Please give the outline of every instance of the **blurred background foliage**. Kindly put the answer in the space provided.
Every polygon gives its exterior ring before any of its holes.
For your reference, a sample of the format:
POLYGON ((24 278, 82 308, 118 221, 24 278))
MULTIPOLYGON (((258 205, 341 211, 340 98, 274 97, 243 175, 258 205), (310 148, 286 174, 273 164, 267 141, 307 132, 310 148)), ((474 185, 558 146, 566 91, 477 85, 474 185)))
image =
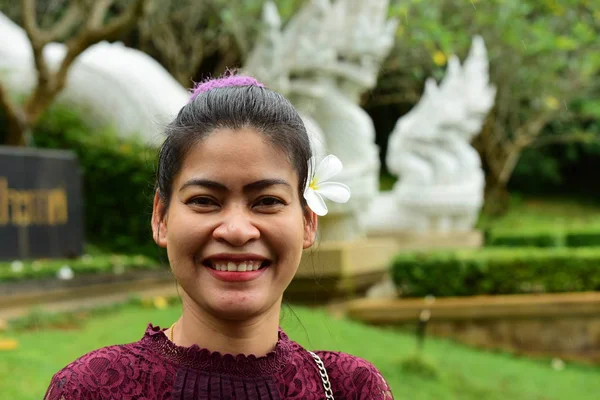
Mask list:
POLYGON ((33 132, 35 142, 39 147, 63 149, 70 149, 77 154, 79 164, 83 174, 84 219, 86 227, 86 240, 108 251, 132 254, 142 254, 157 259, 165 256, 165 252, 153 243, 150 223, 154 190, 154 180, 155 160, 159 151, 153 149, 149 149, 140 142, 122 142, 115 131, 107 127, 86 135, 90 128, 82 118, 67 107, 55 105, 44 116, 33 132))
MULTIPOLYGON (((496 204, 497 196, 507 196, 507 189, 513 194, 566 194, 592 198, 600 193, 600 185, 589 185, 595 178, 594 171, 600 167, 600 59, 600 7, 597 0, 475 0, 471 1, 441 0, 430 2, 419 0, 391 0, 388 14, 399 21, 394 49, 384 63, 376 88, 364 95, 362 104, 374 119, 382 158, 387 148, 387 139, 398 118, 410 110, 420 98, 426 77, 443 78, 448 58, 455 53, 464 61, 474 35, 483 35, 489 53, 491 81, 498 88, 496 103, 481 134, 473 143, 481 154, 487 177, 488 203, 496 204)), ((121 39, 128 45, 142 50, 156 59, 184 86, 242 65, 261 28, 261 10, 266 0, 247 0, 236 2, 220 0, 149 0, 149 11, 134 30, 121 39)), ((52 25, 65 10, 68 0, 37 1, 41 27, 52 25)), ((278 0, 277 4, 284 24, 307 0, 278 0)), ((93 127, 81 128, 81 134, 74 134, 70 119, 65 137, 59 140, 76 149, 71 140, 95 135, 93 127)), ((20 22, 19 2, 0 0, 0 9, 15 21, 20 22)), ((129 0, 115 0, 110 11, 116 15, 129 4, 129 0)), ((389 188, 395 179, 388 174, 382 166, 382 188, 389 188)), ((38 133, 38 145, 57 145, 56 139, 41 138, 38 133)), ((38 126, 37 133, 50 129, 43 125, 54 118, 46 117, 38 126)), ((143 177, 150 174, 144 165, 143 177)))
POLYGON ((582 166, 598 166, 598 144, 600 104, 597 100, 600 93, 600 9, 597 2, 568 0, 518 1, 503 0, 471 1, 440 0, 434 4, 418 0, 406 1, 392 1, 389 13, 400 20, 395 46, 381 73, 377 87, 364 103, 377 125, 377 140, 385 153, 387 135, 392 129, 396 118, 410 109, 420 97, 425 77, 433 76, 440 80, 443 76, 448 56, 455 53, 463 60, 469 48, 472 35, 483 35, 489 53, 491 82, 497 87, 496 105, 491 112, 484 130, 474 143, 480 152, 488 175, 488 189, 509 184, 511 189, 525 191, 551 192, 582 189, 589 180, 579 175, 582 166), (505 176, 500 176, 504 167, 505 176))

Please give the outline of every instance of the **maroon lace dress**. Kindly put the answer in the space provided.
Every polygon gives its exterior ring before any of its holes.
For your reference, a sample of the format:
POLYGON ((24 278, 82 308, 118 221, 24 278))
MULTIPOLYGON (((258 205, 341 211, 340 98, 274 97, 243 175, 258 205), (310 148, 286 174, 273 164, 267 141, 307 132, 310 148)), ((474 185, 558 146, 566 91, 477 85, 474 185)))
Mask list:
MULTIPOLYGON (((273 351, 262 357, 222 354, 202 349, 197 346, 181 347, 172 343, 160 328, 150 324, 141 340, 130 344, 105 347, 91 352, 79 358, 54 375, 45 396, 45 400, 144 400, 273 399, 325 399, 325 392, 318 368, 310 353, 291 340, 280 329, 278 343, 273 351)), ((328 374, 335 399, 393 399, 390 389, 378 370, 367 361, 344 353, 322 351, 315 353, 322 359, 328 374)))

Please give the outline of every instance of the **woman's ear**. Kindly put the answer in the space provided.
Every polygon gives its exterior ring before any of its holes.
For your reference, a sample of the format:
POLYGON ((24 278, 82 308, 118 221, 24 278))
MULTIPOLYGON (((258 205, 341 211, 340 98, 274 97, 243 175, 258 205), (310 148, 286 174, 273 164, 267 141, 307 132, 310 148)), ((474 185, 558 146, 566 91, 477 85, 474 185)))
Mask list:
POLYGON ((167 236, 166 212, 165 205, 162 199, 161 199, 157 190, 154 197, 152 217, 151 222, 154 242, 159 246, 163 248, 167 248, 167 243, 166 234, 167 236))
POLYGON ((304 234, 303 249, 307 249, 313 245, 315 240, 318 227, 318 218, 316 214, 311 210, 307 206, 307 210, 304 219, 304 234))

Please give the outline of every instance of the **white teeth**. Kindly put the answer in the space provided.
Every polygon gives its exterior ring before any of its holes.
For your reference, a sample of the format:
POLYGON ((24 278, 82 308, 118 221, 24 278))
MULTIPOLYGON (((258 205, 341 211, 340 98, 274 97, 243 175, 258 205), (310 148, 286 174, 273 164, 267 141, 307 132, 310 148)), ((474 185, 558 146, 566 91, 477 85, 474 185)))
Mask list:
POLYGON ((214 269, 218 271, 240 272, 255 271, 259 269, 261 265, 261 261, 244 261, 239 263, 230 262, 224 263, 213 263, 214 269))

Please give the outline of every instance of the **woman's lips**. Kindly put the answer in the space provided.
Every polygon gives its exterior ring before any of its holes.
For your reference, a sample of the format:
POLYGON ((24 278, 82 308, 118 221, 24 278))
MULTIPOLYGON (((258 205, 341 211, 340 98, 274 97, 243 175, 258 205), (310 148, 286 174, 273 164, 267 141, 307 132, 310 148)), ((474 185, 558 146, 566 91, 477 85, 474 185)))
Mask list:
POLYGON ((264 267, 256 270, 246 271, 229 271, 217 270, 211 267, 205 266, 210 273, 216 278, 222 281, 229 282, 245 282, 254 280, 258 278, 266 271, 267 271, 268 267, 264 267))
POLYGON ((219 280, 231 282, 241 282, 253 280, 261 276, 264 272, 272 263, 270 260, 257 254, 249 253, 218 253, 204 259, 202 263, 210 272, 214 276, 219 280))

